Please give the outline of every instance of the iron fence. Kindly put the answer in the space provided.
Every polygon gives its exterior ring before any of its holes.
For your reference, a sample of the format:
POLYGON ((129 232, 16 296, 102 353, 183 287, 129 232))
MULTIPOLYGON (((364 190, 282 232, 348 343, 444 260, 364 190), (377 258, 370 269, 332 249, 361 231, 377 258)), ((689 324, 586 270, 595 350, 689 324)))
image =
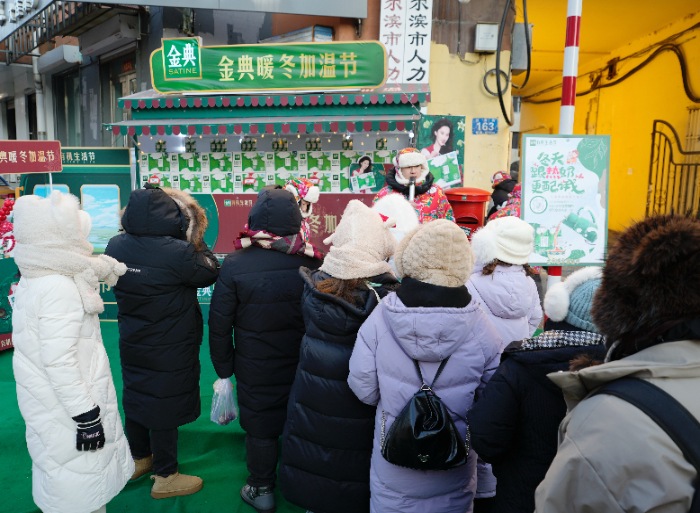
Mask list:
POLYGON ((700 151, 687 151, 682 146, 677 131, 668 122, 661 120, 655 120, 653 126, 651 155, 646 213, 648 215, 674 213, 698 215, 700 199, 700 151))

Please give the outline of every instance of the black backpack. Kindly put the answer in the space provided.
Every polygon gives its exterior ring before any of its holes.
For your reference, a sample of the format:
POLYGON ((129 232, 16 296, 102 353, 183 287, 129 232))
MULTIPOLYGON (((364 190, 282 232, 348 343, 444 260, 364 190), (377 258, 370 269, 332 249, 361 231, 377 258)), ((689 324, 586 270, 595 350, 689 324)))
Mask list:
POLYGON ((382 456, 391 464, 417 470, 449 470, 466 464, 470 448, 470 433, 467 425, 466 443, 462 439, 449 413, 448 409, 432 389, 450 357, 441 362, 433 382, 430 386, 426 385, 420 370, 419 363, 413 360, 420 379, 423 384, 397 417, 385 436, 385 415, 383 411, 380 443, 382 456))
POLYGON ((670 395, 656 386, 644 380, 636 378, 622 378, 608 383, 597 390, 591 395, 604 394, 612 395, 624 400, 641 410, 659 425, 676 444, 686 458, 695 468, 698 473, 696 480, 696 490, 688 513, 700 513, 700 495, 697 482, 700 476, 700 423, 686 408, 670 395))

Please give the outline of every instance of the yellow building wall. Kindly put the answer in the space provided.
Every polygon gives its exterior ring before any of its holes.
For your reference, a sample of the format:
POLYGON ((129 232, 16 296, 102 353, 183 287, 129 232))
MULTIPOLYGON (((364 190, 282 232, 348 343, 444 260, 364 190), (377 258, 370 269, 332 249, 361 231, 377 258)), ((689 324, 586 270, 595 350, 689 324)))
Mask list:
MULTIPOLYGON (((676 129, 684 146, 688 119, 688 108, 694 105, 685 94, 678 59, 673 52, 664 52, 635 74, 619 84, 577 98, 574 134, 611 134, 611 157, 609 195, 609 229, 621 230, 645 216, 651 153, 651 137, 654 119, 666 120, 676 129)), ((700 11, 613 51, 610 55, 578 70, 580 74, 605 66, 610 59, 632 54, 668 37, 691 27, 700 21, 700 11)), ((522 103, 521 131, 531 133, 558 133, 560 103, 542 104, 522 103)), ((687 61, 691 88, 696 96, 700 96, 700 27, 679 37, 674 43, 680 44, 687 61)), ((628 59, 618 64, 618 78, 632 69, 650 55, 651 51, 639 58, 628 59)), ((578 93, 590 89, 589 78, 579 76, 578 93)), ((560 96, 560 89, 539 97, 543 99, 560 96)), ((546 85, 543 89, 556 84, 559 80, 546 85)), ((586 23, 584 14, 582 24, 586 23)))
MULTIPOLYGON (((465 134, 464 185, 491 191, 491 177, 496 171, 509 169, 510 161, 510 132, 500 109, 498 98, 491 95, 484 89, 483 78, 487 71, 496 67, 496 54, 465 54, 465 62, 461 61, 458 55, 451 55, 446 45, 433 43, 431 44, 430 67, 430 79, 431 101, 428 105, 427 113, 431 115, 444 115, 465 116, 465 134), (498 118, 498 133, 494 135, 472 135, 472 118, 498 118)), ((507 73, 510 60, 510 51, 503 51, 501 57, 501 69, 507 73)), ((504 95, 504 103, 508 109, 511 104, 511 90, 509 86, 504 95)), ((491 74, 487 82, 492 91, 496 91, 495 74, 491 74)))

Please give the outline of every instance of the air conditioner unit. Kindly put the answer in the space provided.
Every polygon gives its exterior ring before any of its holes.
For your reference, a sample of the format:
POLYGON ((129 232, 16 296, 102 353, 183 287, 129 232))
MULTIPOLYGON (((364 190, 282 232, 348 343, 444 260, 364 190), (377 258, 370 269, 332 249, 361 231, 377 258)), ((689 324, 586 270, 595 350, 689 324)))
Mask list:
POLYGON ((52 74, 60 72, 70 68, 78 64, 82 63, 82 56, 77 46, 64 44, 43 54, 38 60, 38 69, 40 74, 52 74))
POLYGON ((121 14, 111 18, 103 23, 88 31, 80 36, 80 51, 83 56, 88 56, 95 57, 136 40, 138 36, 138 20, 136 16, 130 16, 121 14))

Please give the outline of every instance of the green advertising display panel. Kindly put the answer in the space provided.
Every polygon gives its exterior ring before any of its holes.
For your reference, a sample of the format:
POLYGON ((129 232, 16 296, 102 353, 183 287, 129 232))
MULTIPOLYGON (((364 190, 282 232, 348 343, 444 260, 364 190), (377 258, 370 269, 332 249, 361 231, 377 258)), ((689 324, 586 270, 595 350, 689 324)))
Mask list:
POLYGON ((151 72, 154 89, 160 93, 269 91, 282 90, 326 90, 378 88, 386 82, 386 49, 379 41, 267 44, 224 46, 202 46, 199 37, 188 38, 164 39, 162 48, 151 53, 151 72))
POLYGON ((531 265, 601 265, 605 259, 607 236, 608 179, 610 155, 610 136, 542 135, 524 135, 522 145, 523 151, 522 168, 522 198, 521 217, 535 228, 534 251, 529 260, 531 265))

